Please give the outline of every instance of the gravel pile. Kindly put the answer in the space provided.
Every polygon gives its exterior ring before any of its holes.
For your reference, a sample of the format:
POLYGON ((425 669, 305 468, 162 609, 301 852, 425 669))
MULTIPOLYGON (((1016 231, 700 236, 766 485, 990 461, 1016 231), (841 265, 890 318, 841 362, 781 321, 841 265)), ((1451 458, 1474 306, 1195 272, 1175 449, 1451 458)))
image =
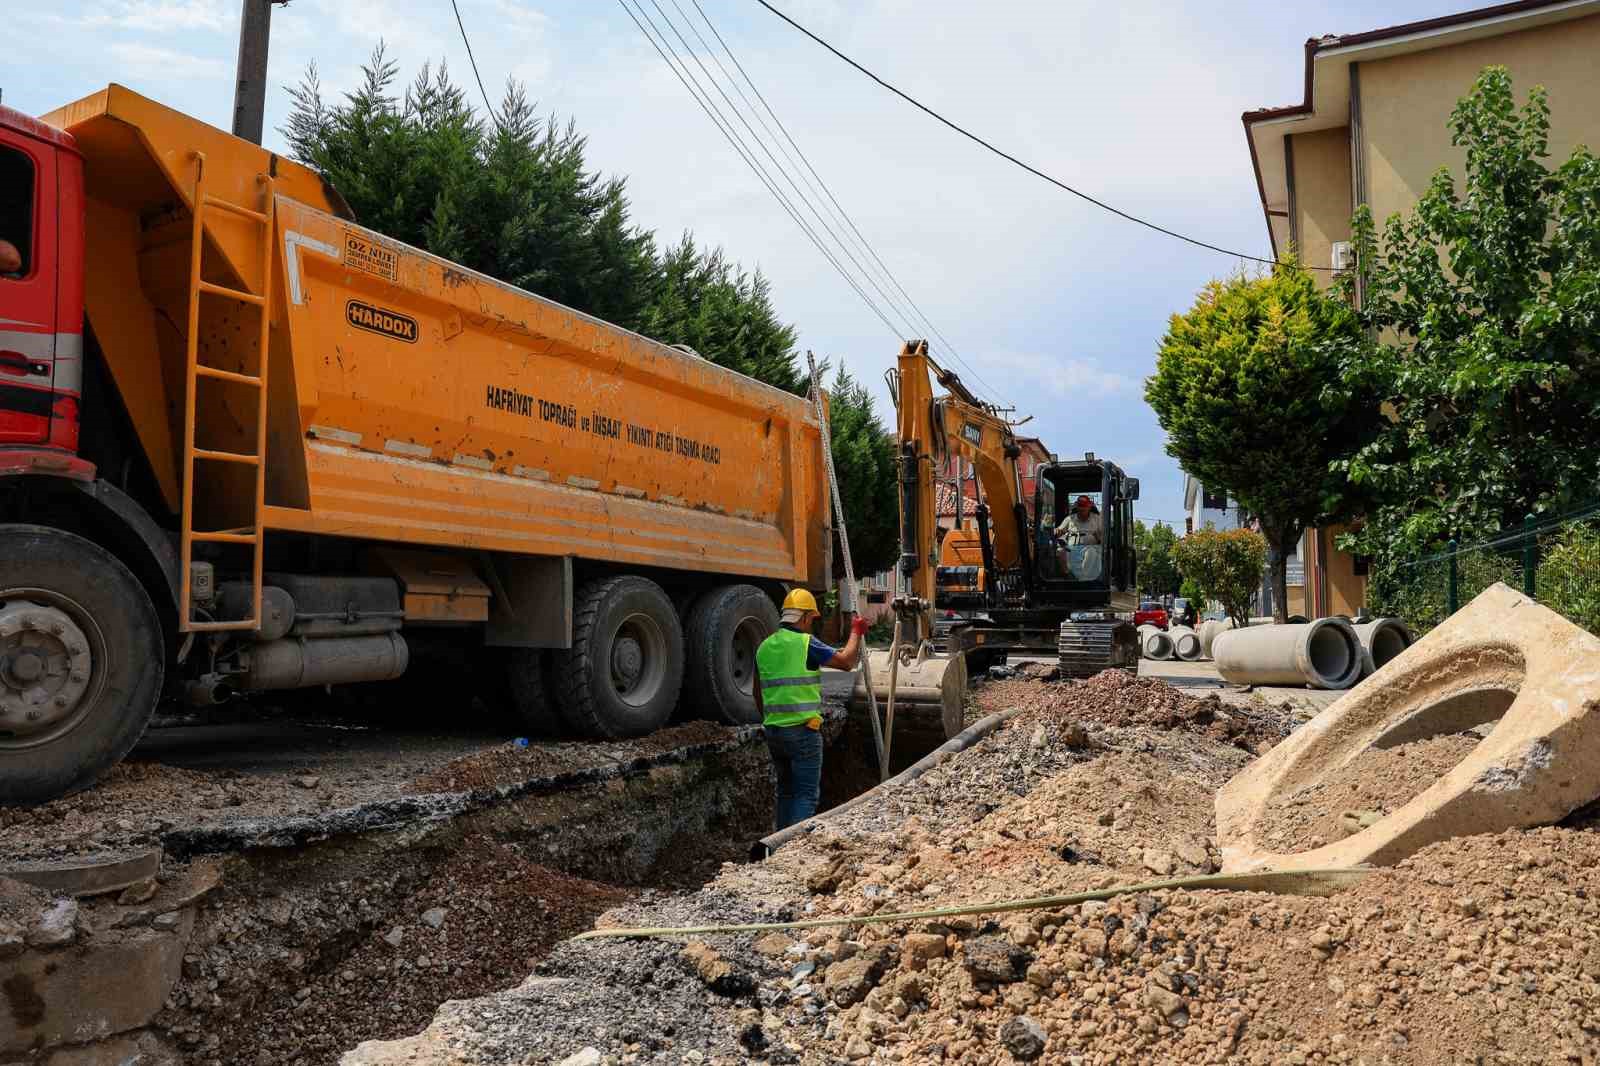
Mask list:
POLYGON ((1343 839, 1409 802, 1471 754, 1482 738, 1474 733, 1439 735, 1386 749, 1368 748, 1322 780, 1297 791, 1266 812, 1262 828, 1263 844, 1283 853, 1306 850, 1343 839))

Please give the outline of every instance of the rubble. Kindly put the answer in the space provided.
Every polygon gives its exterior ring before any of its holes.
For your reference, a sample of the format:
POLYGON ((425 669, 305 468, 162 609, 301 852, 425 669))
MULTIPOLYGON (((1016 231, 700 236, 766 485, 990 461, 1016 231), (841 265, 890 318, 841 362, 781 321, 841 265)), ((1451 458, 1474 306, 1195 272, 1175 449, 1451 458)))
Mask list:
MULTIPOLYGON (((1600 1062, 1600 832, 1545 827, 1442 841, 1330 898, 1166 890, 1059 909, 787 932, 783 950, 771 934, 702 936, 698 941, 757 982, 751 999, 729 1001, 696 979, 671 978, 680 943, 614 940, 562 944, 519 988, 477 1001, 449 1004, 418 1037, 351 1053, 345 1066, 490 1066, 559 1061, 586 1045, 620 1062, 1059 1062, 1093 1066, 1129 1061, 1374 1064, 1600 1062), (740 1041, 758 1020, 762 1044, 740 1041)), ((623 906, 602 918, 600 925, 666 925, 863 915, 1098 888, 1150 879, 1152 866, 1187 874, 1216 866, 1213 794, 1249 756, 1164 692, 1151 714, 1105 700, 1127 725, 1109 725, 1088 714, 1091 749, 1066 748, 1054 740, 1067 713, 1059 684, 1023 678, 986 686, 1033 685, 1034 710, 894 794, 876 797, 756 866, 729 866, 702 890, 623 906), (1040 723, 1050 739, 1042 749, 1032 743, 1040 723)), ((1090 687, 1124 692, 1126 678, 1090 687)))

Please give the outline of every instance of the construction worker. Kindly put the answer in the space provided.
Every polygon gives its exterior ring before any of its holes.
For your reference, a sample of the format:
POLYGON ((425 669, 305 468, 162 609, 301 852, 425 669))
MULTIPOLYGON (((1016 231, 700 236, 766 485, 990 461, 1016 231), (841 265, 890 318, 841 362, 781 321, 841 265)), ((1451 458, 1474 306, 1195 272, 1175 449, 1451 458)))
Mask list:
POLYGON ((762 643, 755 654, 759 680, 755 693, 776 775, 775 828, 781 829, 814 816, 819 801, 822 760, 821 715, 821 667, 850 671, 856 666, 868 624, 860 614, 852 621, 850 640, 838 651, 810 634, 820 615, 814 595, 803 589, 790 590, 783 603, 780 628, 762 643))
POLYGON ((0 238, 0 274, 7 275, 15 275, 20 274, 23 263, 21 254, 16 245, 9 241, 0 238))

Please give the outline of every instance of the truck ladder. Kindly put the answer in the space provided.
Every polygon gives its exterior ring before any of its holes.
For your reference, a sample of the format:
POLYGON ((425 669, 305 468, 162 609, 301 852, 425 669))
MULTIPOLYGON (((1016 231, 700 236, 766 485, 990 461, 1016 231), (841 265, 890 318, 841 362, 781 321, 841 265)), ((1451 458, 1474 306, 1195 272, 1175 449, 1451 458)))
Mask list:
POLYGON ((205 189, 206 161, 204 153, 194 152, 197 167, 194 187, 186 355, 183 480, 180 537, 180 631, 188 633, 224 630, 258 630, 260 625, 264 552, 263 522, 268 406, 267 382, 275 202, 273 179, 268 174, 257 175, 264 197, 264 210, 255 210, 209 195, 205 189), (252 594, 249 618, 225 621, 195 620, 191 598, 193 551, 195 543, 249 544, 252 552, 252 594), (257 374, 249 375, 202 364, 199 358, 200 299, 203 293, 257 306, 260 318, 257 374), (196 410, 198 385, 201 377, 228 382, 257 390, 257 433, 254 454, 206 449, 196 447, 196 410), (206 216, 210 209, 232 214, 256 223, 261 232, 261 291, 257 293, 211 283, 201 278, 206 216), (256 468, 250 526, 235 529, 208 531, 194 529, 193 495, 197 462, 233 463, 256 468))

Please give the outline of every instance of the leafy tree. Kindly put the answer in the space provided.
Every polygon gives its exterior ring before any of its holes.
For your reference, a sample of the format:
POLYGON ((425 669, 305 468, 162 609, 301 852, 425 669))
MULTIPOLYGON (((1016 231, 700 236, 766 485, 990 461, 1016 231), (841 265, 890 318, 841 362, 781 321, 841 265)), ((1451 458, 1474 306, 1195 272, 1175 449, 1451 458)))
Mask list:
POLYGON ((1197 611, 1202 612, 1206 609, 1209 601, 1203 588, 1194 579, 1184 579, 1181 583, 1178 595, 1196 605, 1197 611))
POLYGON ((1168 437, 1167 452, 1205 485, 1224 486, 1257 519, 1270 547, 1276 620, 1286 620, 1286 562, 1307 525, 1343 518, 1351 509, 1347 475, 1329 468, 1363 444, 1377 409, 1342 377, 1343 367, 1365 343, 1356 316, 1345 303, 1319 291, 1311 275, 1291 259, 1259 277, 1239 276, 1207 285, 1188 312, 1174 315, 1159 350, 1156 373, 1146 382, 1146 397, 1168 437))
POLYGON ((1172 527, 1160 522, 1148 527, 1141 520, 1135 520, 1133 538, 1138 561, 1138 581, 1142 591, 1154 597, 1177 593, 1180 586, 1180 579, 1171 553, 1178 539, 1172 527))
POLYGON ((1177 566, 1186 583, 1193 580, 1202 594, 1196 603, 1217 600, 1239 628, 1248 625, 1251 597, 1258 590, 1267 555, 1267 541, 1262 535, 1246 529, 1218 530, 1207 528, 1189 534, 1177 542, 1174 554, 1177 566))
MULTIPOLYGON (((896 449, 893 438, 876 415, 870 393, 840 365, 828 389, 831 450, 848 527, 853 561, 858 574, 868 574, 888 568, 898 556, 899 522, 895 467, 896 449)), ((842 556, 835 551, 835 569, 842 577, 842 556)))
POLYGON ((1586 523, 1573 523, 1566 528, 1540 561, 1537 572, 1538 599, 1592 633, 1600 634, 1600 529, 1586 523))
POLYGON ((1556 170, 1547 169, 1549 112, 1544 89, 1535 87, 1519 109, 1505 68, 1488 67, 1451 114, 1452 143, 1465 151, 1464 179, 1459 188, 1448 167, 1439 169, 1411 215, 1387 219, 1381 241, 1365 207, 1352 220, 1363 319, 1384 341, 1358 352, 1348 375, 1354 387, 1374 391, 1393 415, 1374 440, 1338 467, 1371 496, 1363 528, 1341 544, 1377 558, 1413 555, 1454 535, 1472 541, 1522 521, 1524 514, 1565 510, 1592 497, 1600 474, 1600 449, 1579 445, 1600 434, 1600 158, 1581 146, 1556 170))

